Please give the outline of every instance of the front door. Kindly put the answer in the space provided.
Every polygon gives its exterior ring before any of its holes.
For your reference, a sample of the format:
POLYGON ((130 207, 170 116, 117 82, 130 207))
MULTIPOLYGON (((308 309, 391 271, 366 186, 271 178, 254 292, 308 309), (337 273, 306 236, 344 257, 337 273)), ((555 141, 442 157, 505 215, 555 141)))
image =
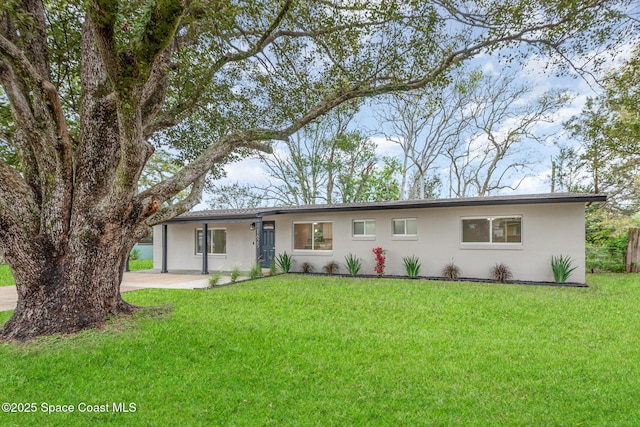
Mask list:
POLYGON ((271 263, 274 259, 275 255, 275 221, 266 221, 262 223, 262 227, 260 245, 260 258, 262 262, 262 268, 269 268, 271 263))

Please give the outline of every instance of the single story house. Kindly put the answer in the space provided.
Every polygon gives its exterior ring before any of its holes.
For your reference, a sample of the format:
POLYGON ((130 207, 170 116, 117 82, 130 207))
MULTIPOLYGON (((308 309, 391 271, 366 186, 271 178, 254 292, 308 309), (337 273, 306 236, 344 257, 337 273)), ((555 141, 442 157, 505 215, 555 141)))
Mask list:
POLYGON ((461 277, 482 279, 490 277, 490 268, 502 262, 512 270, 514 280, 537 281, 552 281, 551 257, 562 255, 571 257, 576 268, 568 281, 585 283, 585 204, 606 201, 606 195, 566 193, 499 196, 465 198, 320 205, 188 212, 154 228, 154 267, 164 272, 179 270, 200 270, 205 274, 212 270, 228 271, 236 266, 246 271, 258 261, 266 269, 277 254, 288 252, 294 259, 293 271, 299 271, 303 263, 310 263, 316 273, 333 260, 341 265, 340 272, 347 273, 344 264, 345 256, 352 254, 362 259, 361 274, 374 274, 375 259, 372 249, 379 246, 385 250, 386 262, 385 275, 405 275, 403 257, 418 256, 422 265, 421 276, 440 276, 444 266, 453 261, 460 269, 461 277))

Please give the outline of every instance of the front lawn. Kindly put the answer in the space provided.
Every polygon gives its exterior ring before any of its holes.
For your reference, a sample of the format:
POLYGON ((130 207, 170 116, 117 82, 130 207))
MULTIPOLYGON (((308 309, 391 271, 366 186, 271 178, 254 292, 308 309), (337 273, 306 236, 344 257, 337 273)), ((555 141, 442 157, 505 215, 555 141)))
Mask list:
MULTIPOLYGON (((0 380, 4 402, 34 403, 38 413, 0 413, 0 425, 273 425, 278 426, 415 425, 640 425, 640 275, 590 275, 590 288, 572 288, 332 277, 278 276, 210 290, 143 290, 124 294, 126 299, 139 305, 160 307, 124 321, 116 321, 106 330, 85 332, 71 338, 48 338, 31 345, 0 345, 0 380), (74 413, 42 414, 51 405, 73 405, 74 413), (88 407, 109 412, 86 412, 88 407), (113 412, 125 408, 136 412, 113 412)), ((10 313, 0 313, 0 323, 7 320, 10 313)))

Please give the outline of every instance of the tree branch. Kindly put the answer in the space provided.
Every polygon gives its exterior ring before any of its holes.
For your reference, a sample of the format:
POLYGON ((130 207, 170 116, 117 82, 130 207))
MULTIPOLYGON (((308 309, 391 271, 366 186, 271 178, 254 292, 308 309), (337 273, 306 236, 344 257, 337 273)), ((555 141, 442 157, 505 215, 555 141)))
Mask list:
POLYGON ((188 211, 191 209, 201 201, 202 192, 205 186, 206 178, 206 174, 205 174, 195 180, 193 184, 189 195, 184 199, 175 204, 162 208, 158 211, 146 219, 145 223, 149 226, 153 226, 159 224, 188 211))

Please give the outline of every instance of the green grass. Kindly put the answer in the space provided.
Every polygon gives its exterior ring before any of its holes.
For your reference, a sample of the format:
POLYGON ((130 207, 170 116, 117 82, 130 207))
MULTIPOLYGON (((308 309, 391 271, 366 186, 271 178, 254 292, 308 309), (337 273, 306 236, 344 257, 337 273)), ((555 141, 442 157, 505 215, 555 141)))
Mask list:
MULTIPOLYGON (((15 283, 10 267, 7 265, 0 265, 0 286, 11 286, 15 285, 15 283)), ((153 260, 148 259, 144 260, 130 260, 130 270, 133 271, 145 270, 149 270, 153 269, 153 260)))
POLYGON ((0 264, 0 286, 11 286, 15 285, 15 282, 10 268, 8 265, 4 265, 0 264))
POLYGON ((153 260, 151 259, 144 259, 140 260, 130 260, 129 263, 130 271, 150 270, 153 269, 153 260))
MULTIPOLYGON (((117 321, 105 330, 85 332, 70 338, 49 338, 30 345, 0 344, 0 379, 3 401, 57 404, 88 404, 136 403, 136 413, 0 414, 0 425, 239 425, 310 426, 381 425, 640 425, 640 307, 640 275, 590 275, 590 288, 571 288, 281 275, 205 291, 148 289, 125 294, 126 299, 139 305, 165 307, 160 313, 151 310, 125 322, 117 321)), ((0 313, 0 323, 8 319, 9 313, 0 313)))

